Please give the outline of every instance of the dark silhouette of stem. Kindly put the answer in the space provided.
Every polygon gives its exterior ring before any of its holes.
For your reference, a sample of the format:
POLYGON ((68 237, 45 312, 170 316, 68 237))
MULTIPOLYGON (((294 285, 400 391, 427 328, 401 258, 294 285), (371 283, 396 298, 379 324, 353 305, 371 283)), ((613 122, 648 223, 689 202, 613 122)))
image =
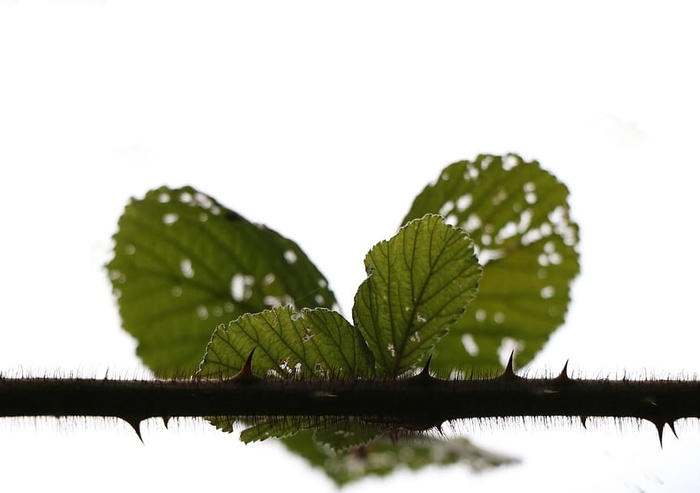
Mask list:
POLYGON ((675 432, 673 425, 678 418, 700 417, 700 382, 665 380, 590 380, 569 378, 565 368, 557 378, 528 379, 515 376, 510 365, 498 378, 466 380, 440 380, 429 375, 427 368, 413 378, 394 380, 287 380, 259 379, 244 371, 235 378, 226 380, 164 380, 32 379, 0 379, 0 416, 114 416, 124 419, 136 428, 142 419, 165 416, 227 416, 246 417, 285 416, 314 417, 327 416, 353 418, 382 423, 398 428, 421 430, 440 426, 444 421, 475 418, 542 416, 579 416, 584 424, 587 417, 639 418, 649 420, 658 427, 660 438, 665 423, 675 432))

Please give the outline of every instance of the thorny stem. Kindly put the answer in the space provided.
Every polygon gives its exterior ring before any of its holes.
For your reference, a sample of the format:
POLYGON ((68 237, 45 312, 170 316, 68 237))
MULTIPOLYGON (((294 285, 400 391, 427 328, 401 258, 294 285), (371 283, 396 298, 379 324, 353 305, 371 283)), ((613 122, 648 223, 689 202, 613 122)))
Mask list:
POLYGON ((572 379, 566 373, 566 366, 558 377, 529 379, 515 376, 510 363, 504 374, 496 378, 468 380, 442 380, 431 377, 427 367, 414 378, 394 380, 273 380, 253 377, 249 364, 236 377, 226 380, 108 380, 86 379, 0 379, 0 417, 19 416, 109 416, 122 418, 133 426, 138 433, 140 421, 152 417, 191 417, 224 416, 250 417, 281 416, 315 417, 324 416, 356 418, 417 430, 439 427, 444 421, 476 418, 578 416, 584 425, 587 417, 640 418, 655 423, 661 440, 664 425, 669 425, 675 434, 674 422, 680 418, 700 418, 700 382, 664 380, 600 380, 572 379))

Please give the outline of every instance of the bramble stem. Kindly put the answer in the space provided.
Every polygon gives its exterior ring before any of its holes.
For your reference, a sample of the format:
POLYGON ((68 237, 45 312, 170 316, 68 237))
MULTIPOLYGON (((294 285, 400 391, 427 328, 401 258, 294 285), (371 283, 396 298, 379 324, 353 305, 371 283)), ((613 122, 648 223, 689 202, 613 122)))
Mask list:
POLYGON ((416 377, 400 380, 281 380, 259 379, 199 380, 165 380, 143 381, 83 379, 0 379, 0 416, 117 416, 133 424, 150 417, 171 416, 310 416, 335 416, 375 420, 411 429, 426 429, 450 420, 478 418, 536 416, 579 416, 584 420, 590 416, 643 418, 655 423, 660 430, 680 418, 700 417, 700 382, 663 380, 582 380, 569 378, 564 371, 558 378, 540 379, 525 379, 507 372, 498 378, 471 380, 441 380, 433 378, 425 371, 416 377))

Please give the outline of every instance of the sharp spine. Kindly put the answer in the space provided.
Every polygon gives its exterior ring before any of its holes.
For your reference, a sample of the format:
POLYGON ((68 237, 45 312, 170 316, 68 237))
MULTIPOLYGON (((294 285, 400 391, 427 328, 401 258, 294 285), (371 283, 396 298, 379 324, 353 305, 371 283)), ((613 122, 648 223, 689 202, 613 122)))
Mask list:
POLYGON ((427 360, 423 368, 417 375, 413 376, 410 380, 414 382, 430 382, 435 380, 430 374, 429 368, 432 357, 432 355, 430 355, 427 360))
POLYGON ((255 376, 252 371, 252 361, 255 350, 255 348, 253 348, 244 364, 244 365, 238 373, 232 377, 232 380, 243 383, 248 382, 252 382, 258 380, 258 377, 255 376))
POLYGON ((121 419, 130 425, 137 435, 142 444, 145 444, 142 437, 140 427, 141 423, 143 419, 138 417, 120 416, 121 419))
POLYGON ((568 359, 565 363, 563 368, 560 373, 554 380, 560 382, 570 381, 571 380, 569 376, 568 375, 568 364, 569 360, 568 359))
POLYGON ((501 378, 508 379, 513 379, 517 377, 515 373, 513 368, 514 350, 511 353, 509 358, 505 369, 502 375, 501 374, 501 378))
POLYGON ((653 422, 657 429, 660 445, 662 449, 663 447, 663 434, 664 424, 666 424, 662 421, 657 421, 659 422, 653 422))
POLYGON ((667 422, 668 425, 671 430, 676 438, 678 439, 678 435, 675 429, 675 425, 673 420, 671 420, 667 422))

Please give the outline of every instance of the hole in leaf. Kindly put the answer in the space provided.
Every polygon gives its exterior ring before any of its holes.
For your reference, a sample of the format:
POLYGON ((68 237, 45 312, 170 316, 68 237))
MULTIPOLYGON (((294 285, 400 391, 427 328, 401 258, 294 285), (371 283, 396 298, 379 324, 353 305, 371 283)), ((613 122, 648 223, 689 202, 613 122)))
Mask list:
POLYGON ((209 197, 204 194, 200 192, 196 192, 194 196, 194 200, 197 204, 203 208, 208 209, 212 208, 213 202, 209 197))
POLYGON ((207 307, 203 305, 201 305, 197 307, 197 313, 198 317, 202 320, 204 320, 208 319, 209 315, 209 313, 207 307))
POLYGON ((183 203, 187 204, 191 204, 193 201, 193 197, 191 193, 187 192, 182 192, 180 195, 179 200, 183 203))
POLYGON ((464 334, 461 339, 461 341, 465 349, 470 356, 477 356, 479 353, 479 348, 476 342, 471 334, 464 334))
POLYGON ((458 211, 461 212, 465 211, 471 204, 472 202, 472 195, 470 194, 465 194, 458 198, 456 205, 458 211))
POLYGON ((482 222, 479 216, 473 213, 472 212, 462 226, 467 232, 472 232, 477 230, 482 226, 482 222))
POLYGON ((294 264, 297 260, 297 254, 292 250, 286 250, 283 254, 284 257, 288 264, 294 264))
POLYGON ((170 195, 167 193, 163 192, 161 193, 160 193, 158 197, 158 201, 161 203, 168 203, 170 200, 170 195))
POLYGON ((495 240, 497 244, 501 244, 507 239, 515 236, 518 232, 518 228, 516 224, 511 221, 504 225, 501 229, 496 236, 495 240))
POLYGON ((191 261, 188 259, 183 259, 180 264, 180 268, 182 273, 184 277, 189 278, 195 277, 194 276, 194 270, 191 261))
POLYGON ((532 213, 531 209, 525 209, 520 215, 520 220, 517 226, 517 230, 520 235, 526 232, 530 226, 532 218, 532 213))
POLYGON ((286 294, 280 297, 268 295, 263 298, 263 304, 268 308, 273 308, 281 306, 294 306, 294 302, 293 298, 286 294))
POLYGON ((515 156, 511 155, 507 155, 503 160, 503 169, 506 171, 513 169, 518 164, 518 160, 515 156))
POLYGON ((231 284, 231 294, 233 299, 239 302, 248 300, 252 294, 252 290, 251 288, 254 283, 254 278, 255 277, 241 274, 235 274, 232 279, 231 284))
POLYGON ((305 328, 305 334, 302 338, 302 343, 306 343, 312 339, 315 335, 309 328, 305 328))
POLYGON ((448 201, 440 208, 439 213, 439 215, 445 216, 449 213, 454 209, 454 202, 450 201, 448 201))
POLYGON ((163 223, 168 226, 174 224, 179 218, 178 214, 174 213, 165 213, 163 217, 163 223))
POLYGON ((555 290, 553 286, 546 286, 540 290, 540 296, 544 299, 548 299, 553 297, 555 292, 555 290))

